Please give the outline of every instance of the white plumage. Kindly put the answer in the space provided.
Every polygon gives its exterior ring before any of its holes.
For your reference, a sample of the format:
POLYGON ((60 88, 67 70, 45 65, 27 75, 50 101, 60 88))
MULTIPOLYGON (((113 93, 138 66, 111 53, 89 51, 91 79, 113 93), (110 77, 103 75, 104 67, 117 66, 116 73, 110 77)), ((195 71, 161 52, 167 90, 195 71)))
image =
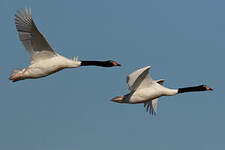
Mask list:
POLYGON ((92 65, 106 67, 120 66, 121 65, 114 61, 78 61, 78 57, 74 57, 74 59, 69 59, 58 54, 53 50, 44 37, 38 30, 32 18, 31 12, 31 8, 23 8, 25 9, 18 10, 16 14, 15 15, 15 21, 17 32, 18 30, 19 37, 22 43, 28 52, 31 56, 31 60, 30 61, 31 65, 24 69, 15 69, 11 75, 9 79, 13 81, 13 82, 29 78, 38 78, 46 76, 61 70, 65 68, 76 68, 76 67, 92 65))
POLYGON ((165 80, 163 79, 157 80, 153 80, 149 74, 150 66, 149 66, 142 68, 134 72, 133 72, 127 76, 127 81, 128 87, 131 92, 123 96, 119 96, 112 99, 112 101, 119 103, 126 103, 131 104, 144 103, 144 106, 149 113, 153 115, 156 115, 158 107, 158 100, 160 96, 170 96, 175 95, 179 93, 189 92, 198 91, 203 91, 212 90, 211 88, 205 85, 195 86, 196 87, 191 87, 176 89, 171 89, 167 88, 162 85, 165 80))

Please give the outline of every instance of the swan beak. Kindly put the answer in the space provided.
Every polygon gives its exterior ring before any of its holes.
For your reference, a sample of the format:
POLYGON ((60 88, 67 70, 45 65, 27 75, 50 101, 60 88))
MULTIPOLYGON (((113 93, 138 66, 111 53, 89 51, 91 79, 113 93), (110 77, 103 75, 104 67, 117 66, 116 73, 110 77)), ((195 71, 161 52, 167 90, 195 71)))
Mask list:
POLYGON ((112 62, 113 66, 121 66, 121 64, 120 64, 115 61, 112 62))
POLYGON ((212 91, 214 90, 210 87, 206 85, 205 87, 207 91, 212 91))
POLYGON ((117 66, 123 66, 121 64, 117 64, 117 66))

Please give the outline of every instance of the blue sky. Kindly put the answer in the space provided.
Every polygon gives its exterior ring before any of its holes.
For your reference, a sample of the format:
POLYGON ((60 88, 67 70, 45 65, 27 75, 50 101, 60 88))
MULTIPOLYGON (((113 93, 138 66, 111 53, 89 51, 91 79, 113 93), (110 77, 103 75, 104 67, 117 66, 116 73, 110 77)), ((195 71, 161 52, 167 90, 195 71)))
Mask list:
POLYGON ((225 11, 225 2, 221 0, 210 1, 206 0, 138 0, 108 0, 44 1, 24 0, 16 1, 0 0, 1 35, 1 46, 2 53, 0 61, 1 72, 0 129, 0 150, 70 150, 105 149, 109 150, 120 149, 134 150, 139 149, 148 149, 163 150, 167 149, 180 150, 196 149, 201 150, 224 149, 225 129, 225 101, 224 91, 225 21, 224 17, 225 11), (14 68, 25 68, 29 63, 29 56, 19 40, 14 23, 14 15, 16 10, 31 5, 33 18, 37 26, 57 53, 69 57, 78 56, 82 60, 104 60, 113 59, 124 65, 120 68, 83 67, 65 70, 44 78, 13 83, 7 79, 14 68), (150 73, 153 79, 166 79, 165 86, 172 88, 176 88, 201 84, 207 84, 214 88, 213 92, 188 93, 170 97, 160 97, 158 116, 154 117, 145 112, 142 104, 135 105, 117 104, 110 101, 111 98, 128 92, 125 79, 127 75, 137 69, 148 65, 152 66, 150 73))

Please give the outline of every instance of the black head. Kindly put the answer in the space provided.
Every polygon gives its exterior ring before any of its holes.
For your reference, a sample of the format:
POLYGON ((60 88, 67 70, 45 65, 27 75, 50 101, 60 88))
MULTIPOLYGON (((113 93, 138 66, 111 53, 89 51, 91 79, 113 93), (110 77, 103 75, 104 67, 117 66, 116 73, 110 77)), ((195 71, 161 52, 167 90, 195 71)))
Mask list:
POLYGON ((203 90, 204 91, 212 91, 213 89, 207 85, 201 85, 201 86, 203 90))
POLYGON ((106 67, 110 67, 121 66, 121 64, 118 64, 116 61, 110 60, 106 61, 104 63, 105 68, 106 67))
POLYGON ((111 60, 107 60, 109 61, 81 61, 81 66, 95 66, 108 67, 121 66, 121 65, 117 63, 118 62, 111 60))
POLYGON ((201 91, 212 91, 213 89, 207 85, 198 85, 200 86, 196 86, 190 87, 180 88, 178 89, 178 93, 192 92, 201 91))

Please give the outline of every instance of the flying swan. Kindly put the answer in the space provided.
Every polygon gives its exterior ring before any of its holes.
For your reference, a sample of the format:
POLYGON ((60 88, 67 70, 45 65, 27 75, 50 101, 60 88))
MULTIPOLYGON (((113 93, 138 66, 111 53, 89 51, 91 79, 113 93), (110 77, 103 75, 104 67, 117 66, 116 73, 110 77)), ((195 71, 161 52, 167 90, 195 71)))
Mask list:
POLYGON ((16 28, 19 34, 19 37, 24 46, 31 56, 30 65, 27 67, 23 69, 15 69, 11 75, 9 79, 15 82, 20 80, 44 77, 59 71, 66 68, 74 68, 82 66, 89 66, 91 65, 96 66, 107 67, 122 66, 116 62, 116 61, 111 60, 105 61, 78 61, 77 57, 72 58, 74 59, 69 59, 56 53, 51 47, 48 43, 44 37, 38 30, 32 18, 31 12, 31 8, 25 8, 17 11, 15 15, 15 20, 16 28))
POLYGON ((167 88, 162 85, 164 81, 163 79, 157 80, 152 80, 151 75, 150 77, 149 72, 150 66, 147 66, 132 73, 127 76, 127 82, 129 89, 131 92, 123 96, 119 96, 112 99, 111 101, 119 103, 126 103, 131 104, 144 103, 144 107, 146 107, 146 111, 155 116, 157 112, 158 100, 160 96, 172 96, 178 94, 187 92, 204 91, 208 91, 213 90, 213 89, 206 85, 202 85, 190 87, 181 88, 177 89, 171 89, 167 88))

